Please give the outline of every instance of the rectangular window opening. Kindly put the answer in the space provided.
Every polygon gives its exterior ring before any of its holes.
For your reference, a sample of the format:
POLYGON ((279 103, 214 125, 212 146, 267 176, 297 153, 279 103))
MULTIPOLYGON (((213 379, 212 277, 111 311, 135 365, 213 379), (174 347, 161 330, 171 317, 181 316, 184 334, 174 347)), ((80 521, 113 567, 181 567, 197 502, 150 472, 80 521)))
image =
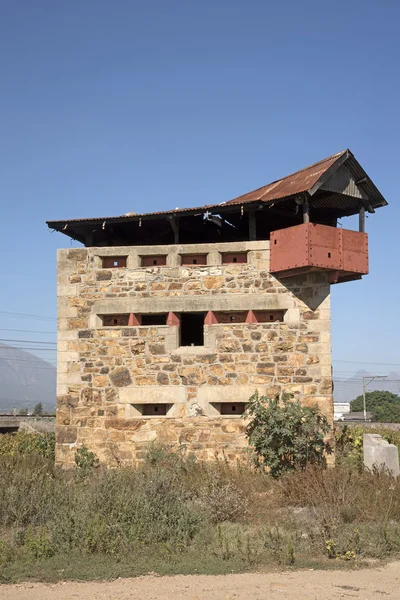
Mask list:
POLYGON ((180 346, 204 346, 204 313, 181 313, 180 332, 180 346))
POLYGON ((117 256, 115 257, 102 257, 102 267, 105 268, 122 268, 127 266, 127 256, 117 256))
POLYGON ((234 403, 221 403, 221 414, 224 415, 242 415, 245 411, 246 407, 246 403, 244 402, 236 402, 234 403))
POLYGON ((143 416, 165 416, 167 413, 167 404, 144 404, 143 407, 143 413, 142 411, 143 416))
POLYGON ((238 416, 242 416, 246 410, 247 402, 222 402, 220 403, 212 403, 213 407, 218 411, 220 415, 238 416))
POLYGON ((239 263, 247 263, 247 252, 226 252, 221 254, 222 260, 222 264, 239 263))
POLYGON ((132 416, 159 417, 163 417, 167 416, 168 412, 173 404, 152 404, 135 404, 131 405, 134 413, 132 416))
POLYGON ((284 318, 285 310, 271 311, 260 311, 254 310, 254 314, 258 323, 275 322, 283 322, 284 318))
POLYGON ((101 320, 104 327, 119 327, 128 326, 129 320, 129 314, 113 314, 109 315, 100 315, 101 320))
POLYGON ((247 311, 228 312, 226 311, 219 311, 214 313, 218 323, 246 323, 247 311))
POLYGON ((167 256, 165 255, 149 255, 147 256, 142 256, 141 259, 141 263, 142 267, 155 266, 165 266, 166 264, 166 260, 167 256))
POLYGON ((142 314, 141 317, 141 325, 144 326, 149 326, 166 325, 167 323, 167 313, 162 313, 160 314, 142 314))
POLYGON ((207 255, 205 254, 196 254, 194 255, 181 255, 181 264, 186 266, 191 265, 206 265, 207 263, 207 255))

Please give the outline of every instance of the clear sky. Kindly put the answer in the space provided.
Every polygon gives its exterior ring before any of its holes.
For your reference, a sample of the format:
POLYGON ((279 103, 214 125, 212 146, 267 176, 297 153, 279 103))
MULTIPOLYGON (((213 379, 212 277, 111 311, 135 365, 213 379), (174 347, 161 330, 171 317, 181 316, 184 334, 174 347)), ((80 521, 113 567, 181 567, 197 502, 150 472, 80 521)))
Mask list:
MULTIPOLYGON (((314 0, 271 2, 263 0, 151 0, 139 2, 135 0, 4 0, 0 2, 0 124, 1 256, 0 339, 55 340, 53 333, 36 334, 30 331, 54 332, 56 312, 55 249, 71 245, 68 237, 48 231, 44 220, 116 215, 131 211, 139 212, 223 202, 349 147, 391 205, 367 219, 370 242, 370 275, 361 281, 332 287, 333 354, 337 373, 350 374, 360 368, 379 373, 399 370, 399 233, 400 46, 399 37, 400 4, 394 0, 318 2, 314 0), (5 312, 45 316, 47 320, 10 317, 5 312)), ((51 352, 37 352, 50 358, 51 352)))

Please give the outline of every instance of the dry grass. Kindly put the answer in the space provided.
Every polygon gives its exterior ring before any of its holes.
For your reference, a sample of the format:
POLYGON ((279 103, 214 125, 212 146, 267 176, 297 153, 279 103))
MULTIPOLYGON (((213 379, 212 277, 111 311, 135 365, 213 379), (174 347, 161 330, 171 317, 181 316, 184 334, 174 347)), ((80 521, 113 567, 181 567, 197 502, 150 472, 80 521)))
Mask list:
POLYGON ((153 570, 162 573, 225 572, 279 566, 328 565, 353 564, 366 559, 392 557, 400 550, 400 483, 384 473, 369 474, 343 467, 335 469, 310 469, 275 480, 264 473, 245 466, 231 467, 225 463, 203 464, 153 446, 143 467, 135 469, 95 470, 85 477, 77 471, 66 472, 56 469, 51 459, 37 456, 0 456, 0 581, 25 579, 30 568, 41 578, 90 577, 134 575, 153 570), (94 567, 107 564, 106 571, 94 567))

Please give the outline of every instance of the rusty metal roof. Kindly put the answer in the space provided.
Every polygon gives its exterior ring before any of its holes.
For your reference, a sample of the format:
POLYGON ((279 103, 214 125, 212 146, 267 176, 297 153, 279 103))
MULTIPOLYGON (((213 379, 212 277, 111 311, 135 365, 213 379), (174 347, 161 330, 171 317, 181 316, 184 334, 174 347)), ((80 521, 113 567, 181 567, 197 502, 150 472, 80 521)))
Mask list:
POLYGON ((262 187, 258 189, 238 197, 225 204, 240 204, 257 201, 267 202, 303 193, 310 190, 319 180, 338 160, 346 155, 348 151, 345 150, 294 173, 262 187))
MULTIPOLYGON (((333 172, 340 166, 345 163, 357 179, 365 179, 364 184, 369 197, 372 209, 381 206, 387 205, 386 201, 349 150, 347 149, 322 160, 294 173, 229 201, 197 207, 182 208, 148 213, 128 213, 119 216, 71 219, 67 219, 55 221, 47 221, 48 227, 67 233, 67 226, 74 223, 81 224, 99 222, 118 222, 131 221, 146 218, 152 219, 162 217, 190 215, 207 211, 214 211, 224 212, 234 209, 235 205, 244 205, 258 202, 267 205, 287 198, 294 197, 307 192, 311 197, 333 172)), ((346 202, 352 210, 354 202, 349 202, 350 198, 343 196, 342 203, 344 209, 346 202)), ((315 203, 322 202, 315 196, 315 203)))

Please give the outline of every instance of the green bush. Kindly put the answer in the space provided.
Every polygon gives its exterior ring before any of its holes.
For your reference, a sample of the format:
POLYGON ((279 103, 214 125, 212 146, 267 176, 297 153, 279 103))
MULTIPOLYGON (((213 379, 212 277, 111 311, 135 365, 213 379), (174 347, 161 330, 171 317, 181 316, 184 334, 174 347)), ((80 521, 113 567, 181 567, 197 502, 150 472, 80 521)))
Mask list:
POLYGON ((330 429, 326 418, 318 412, 317 407, 313 408, 302 406, 299 401, 293 401, 287 394, 280 401, 279 397, 272 399, 261 397, 256 392, 250 399, 246 412, 251 419, 246 431, 250 446, 254 452, 254 461, 257 466, 267 467, 274 478, 289 470, 304 469, 311 464, 325 465, 325 453, 330 452, 330 446, 326 443, 325 438, 330 429))
POLYGON ((0 435, 0 455, 7 455, 12 456, 16 454, 27 456, 34 454, 54 460, 55 448, 55 433, 47 433, 41 434, 37 433, 29 433, 25 431, 17 431, 19 432, 0 435))
POLYGON ((388 442, 397 446, 400 454, 400 430, 393 430, 382 427, 372 429, 361 425, 352 427, 346 425, 336 427, 335 436, 336 464, 341 465, 345 465, 356 469, 362 471, 364 467, 363 458, 363 434, 368 433, 375 433, 380 435, 388 442))
POLYGON ((99 466, 99 458, 84 445, 82 445, 76 452, 74 457, 75 463, 78 469, 85 475, 89 473, 93 467, 99 466))
POLYGON ((251 465, 230 465, 225 462, 202 463, 180 451, 172 452, 160 446, 150 446, 144 463, 136 468, 90 468, 84 478, 76 468, 69 471, 56 468, 53 461, 36 453, 25 455, 19 453, 0 455, 0 582, 32 577, 33 572, 44 578, 51 571, 53 579, 70 577, 101 578, 135 575, 152 571, 161 573, 184 572, 222 573, 282 565, 324 565, 332 559, 353 562, 368 558, 395 558, 400 551, 400 482, 384 473, 372 474, 342 465, 331 469, 321 468, 321 461, 307 468, 289 471, 278 479, 251 465))

